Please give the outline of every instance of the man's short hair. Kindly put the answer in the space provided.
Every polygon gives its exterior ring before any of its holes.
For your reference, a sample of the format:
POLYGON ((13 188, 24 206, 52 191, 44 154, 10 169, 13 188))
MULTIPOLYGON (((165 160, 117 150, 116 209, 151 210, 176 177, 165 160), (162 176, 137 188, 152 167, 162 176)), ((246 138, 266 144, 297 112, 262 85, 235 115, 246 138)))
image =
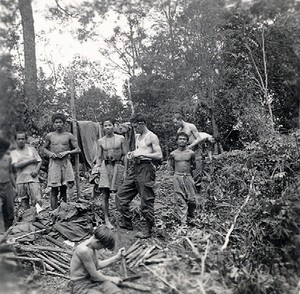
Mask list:
POLYGON ((178 113, 175 113, 173 117, 173 119, 177 119, 182 120, 183 118, 182 114, 178 113))
POLYGON ((189 137, 187 133, 183 132, 179 132, 178 134, 177 132, 176 138, 176 142, 178 140, 179 136, 183 136, 186 137, 187 141, 189 140, 189 137))
POLYGON ((111 122, 114 126, 116 121, 114 118, 110 117, 107 118, 105 118, 102 122, 103 126, 104 124, 104 122, 107 121, 111 122))
POLYGON ((100 226, 95 230, 94 235, 97 240, 101 242, 102 245, 106 248, 110 250, 113 250, 115 246, 115 237, 112 231, 106 227, 104 226, 100 226))
POLYGON ((0 136, 0 159, 4 154, 7 150, 8 150, 10 146, 10 142, 6 139, 4 137, 0 136))
POLYGON ((64 114, 62 113, 57 113, 53 114, 51 119, 52 123, 54 123, 56 119, 61 119, 64 123, 66 122, 66 118, 64 114))
POLYGON ((146 123, 146 120, 143 114, 141 113, 134 113, 130 118, 130 122, 135 123, 143 122, 146 123))
POLYGON ((17 139, 17 135, 20 134, 25 134, 25 138, 27 141, 28 137, 27 132, 23 130, 19 130, 17 131, 16 131, 15 135, 15 139, 17 139))

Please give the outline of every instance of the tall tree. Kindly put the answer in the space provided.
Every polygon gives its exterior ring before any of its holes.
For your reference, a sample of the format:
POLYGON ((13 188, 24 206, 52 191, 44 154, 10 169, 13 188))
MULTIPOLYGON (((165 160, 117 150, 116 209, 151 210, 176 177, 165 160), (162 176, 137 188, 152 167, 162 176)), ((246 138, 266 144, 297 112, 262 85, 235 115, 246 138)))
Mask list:
POLYGON ((23 33, 24 51, 25 68, 24 69, 24 90, 25 100, 28 104, 28 108, 30 112, 33 111, 38 99, 37 84, 37 73, 36 60, 35 37, 34 22, 32 8, 31 4, 31 0, 18 0, 19 8, 22 20, 23 33))

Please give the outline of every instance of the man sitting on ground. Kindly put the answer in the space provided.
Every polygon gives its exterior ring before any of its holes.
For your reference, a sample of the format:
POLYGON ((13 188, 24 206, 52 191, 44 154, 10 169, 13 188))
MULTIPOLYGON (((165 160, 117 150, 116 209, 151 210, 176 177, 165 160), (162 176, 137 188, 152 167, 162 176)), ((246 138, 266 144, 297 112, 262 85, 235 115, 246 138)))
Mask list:
POLYGON ((110 229, 104 226, 99 226, 95 231, 92 237, 84 241, 76 247, 71 260, 70 271, 70 277, 72 284, 72 294, 89 294, 96 293, 111 294, 122 293, 121 289, 117 286, 123 280, 116 276, 108 276, 103 274, 100 270, 106 267, 121 259, 122 255, 124 252, 124 248, 119 249, 118 253, 114 256, 105 260, 99 260, 97 254, 97 250, 104 249, 114 250, 115 244, 115 237, 110 229))

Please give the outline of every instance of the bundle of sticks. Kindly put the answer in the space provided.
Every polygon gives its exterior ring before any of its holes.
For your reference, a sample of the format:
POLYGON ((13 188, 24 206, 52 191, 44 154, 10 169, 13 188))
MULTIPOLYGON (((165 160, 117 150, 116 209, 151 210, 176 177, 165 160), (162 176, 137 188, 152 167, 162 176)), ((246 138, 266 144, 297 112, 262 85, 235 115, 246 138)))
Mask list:
POLYGON ((69 250, 47 246, 28 246, 19 245, 15 246, 18 256, 10 257, 11 259, 27 261, 40 262, 43 267, 43 273, 63 277, 68 279, 69 268, 70 266, 70 262, 72 254, 69 250))
POLYGON ((124 254, 125 259, 128 267, 131 268, 137 267, 143 264, 151 264, 163 262, 166 260, 166 255, 164 251, 162 251, 160 247, 156 245, 149 246, 149 245, 144 244, 139 240, 137 240, 124 254))

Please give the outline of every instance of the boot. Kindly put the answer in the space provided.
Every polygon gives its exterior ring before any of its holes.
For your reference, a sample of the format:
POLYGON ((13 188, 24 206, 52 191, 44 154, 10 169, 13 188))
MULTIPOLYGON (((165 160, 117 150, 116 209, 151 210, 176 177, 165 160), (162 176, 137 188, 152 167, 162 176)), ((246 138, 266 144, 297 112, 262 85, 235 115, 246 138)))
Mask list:
POLYGON ((133 230, 133 227, 131 219, 123 217, 122 218, 120 224, 120 228, 122 228, 128 230, 133 230))
POLYGON ((189 202, 188 205, 188 210, 187 217, 191 219, 193 219, 195 214, 196 207, 196 203, 194 202, 189 202))
POLYGON ((150 223, 146 222, 142 227, 141 231, 135 234, 135 237, 142 239, 147 239, 147 238, 151 237, 152 229, 152 225, 150 223))

